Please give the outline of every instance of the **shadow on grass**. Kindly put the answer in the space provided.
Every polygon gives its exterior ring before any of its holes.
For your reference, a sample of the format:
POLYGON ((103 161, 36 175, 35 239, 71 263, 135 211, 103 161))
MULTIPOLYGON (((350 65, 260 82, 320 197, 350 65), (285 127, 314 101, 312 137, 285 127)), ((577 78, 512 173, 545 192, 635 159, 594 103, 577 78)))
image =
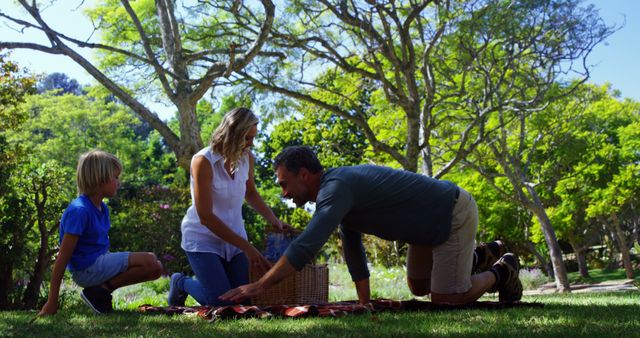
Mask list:
POLYGON ((97 336, 132 337, 146 336, 161 337, 227 337, 231 336, 270 337, 297 336, 340 337, 348 336, 359 337, 380 336, 384 337, 443 336, 477 337, 584 336, 640 336, 640 292, 623 292, 600 295, 560 295, 529 297, 524 301, 545 303, 544 307, 524 307, 496 310, 470 309, 421 312, 389 312, 349 316, 338 318, 269 319, 264 320, 254 319, 228 320, 210 323, 198 317, 182 315, 172 316, 153 314, 143 314, 132 311, 120 311, 104 316, 93 315, 85 308, 71 308, 53 317, 41 318, 29 324, 36 312, 0 312, 0 331, 3 336, 69 336, 78 337, 97 336))

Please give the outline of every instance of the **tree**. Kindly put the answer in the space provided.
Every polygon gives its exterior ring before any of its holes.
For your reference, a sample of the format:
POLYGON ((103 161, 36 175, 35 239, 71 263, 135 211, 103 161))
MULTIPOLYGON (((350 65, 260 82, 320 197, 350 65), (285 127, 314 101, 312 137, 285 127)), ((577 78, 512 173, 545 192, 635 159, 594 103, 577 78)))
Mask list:
POLYGON ((19 105, 23 102, 25 97, 35 92, 35 86, 37 79, 9 59, 10 54, 4 51, 0 47, 0 133, 0 137, 4 137, 5 132, 16 127, 25 121, 26 116, 19 111, 19 105))
MULTIPOLYGON (((124 196, 129 191, 141 191, 140 186, 165 184, 176 181, 179 186, 184 186, 184 181, 179 181, 175 176, 175 159, 166 154, 156 133, 139 134, 135 133, 141 123, 133 114, 119 103, 92 96, 67 94, 59 95, 53 90, 43 94, 28 96, 16 111, 27 118, 28 122, 3 134, 8 148, 19 154, 8 175, 6 193, 0 199, 0 283, 6 296, 0 293, 0 306, 38 307, 40 299, 40 288, 47 274, 57 247, 57 231, 62 211, 75 194, 74 174, 78 156, 92 148, 99 148, 116 154, 123 161, 122 186, 121 192, 124 196)), ((108 202, 112 215, 113 227, 117 228, 122 205, 138 208, 127 215, 135 215, 147 222, 160 210, 160 222, 169 226, 168 220, 175 221, 175 213, 179 212, 180 204, 170 210, 163 209, 158 204, 172 198, 164 189, 158 198, 144 202, 137 200, 127 203, 112 199, 108 202)))
POLYGON ((60 167, 54 160, 43 164, 37 164, 32 161, 22 166, 13 178, 11 183, 15 188, 14 198, 26 200, 22 207, 9 213, 15 215, 16 211, 24 215, 18 216, 16 220, 24 220, 24 223, 18 222, 13 223, 24 235, 23 239, 37 245, 30 248, 31 250, 20 253, 15 253, 14 259, 20 259, 26 262, 25 268, 27 283, 20 303, 27 308, 39 307, 40 289, 51 264, 53 255, 57 251, 56 243, 57 238, 56 234, 59 227, 59 217, 68 202, 73 190, 65 183, 64 177, 70 176, 70 172, 60 167))
POLYGON ((558 233, 571 243, 578 257, 581 273, 587 275, 583 252, 599 238, 587 213, 589 209, 593 209, 593 204, 604 200, 590 197, 604 182, 611 182, 609 177, 619 171, 617 143, 615 136, 620 127, 629 123, 634 105, 620 103, 610 95, 607 88, 584 86, 573 92, 572 96, 552 103, 546 109, 535 114, 498 114, 498 120, 489 122, 499 126, 500 132, 494 134, 493 142, 478 147, 468 165, 482 173, 503 195, 531 211, 540 227, 549 251, 557 284, 563 284, 568 281, 557 273, 566 273, 557 239, 558 233), (507 178, 512 187, 512 192, 495 185, 496 180, 507 178))
POLYGON ((12 134, 21 128, 29 115, 19 108, 27 96, 35 91, 35 78, 5 58, 6 54, 0 54, 0 133, 0 309, 6 309, 21 303, 28 307, 33 307, 38 299, 40 287, 51 257, 52 235, 58 224, 50 220, 56 219, 62 208, 60 202, 68 193, 63 184, 64 171, 53 163, 36 164, 24 149, 22 144, 15 144, 10 141, 12 134))
POLYGON ((607 132, 602 134, 600 139, 602 146, 599 159, 590 169, 591 181, 595 183, 589 189, 589 205, 586 210, 587 215, 591 218, 598 220, 605 226, 618 249, 627 277, 631 279, 634 275, 630 254, 630 249, 635 241, 631 234, 637 233, 638 217, 637 210, 639 202, 638 193, 640 189, 640 104, 627 100, 621 102, 611 97, 600 101, 599 109, 595 113, 600 115, 601 123, 607 125, 607 132))
POLYGON ((15 268, 13 253, 21 251, 22 241, 13 242, 15 238, 8 234, 18 233, 18 239, 22 237, 22 232, 18 228, 18 223, 10 219, 9 213, 14 209, 13 201, 9 196, 13 191, 10 180, 20 163, 22 156, 19 148, 7 143, 7 133, 18 128, 26 120, 26 115, 20 112, 19 105, 24 101, 24 97, 31 93, 35 92, 35 78, 22 69, 15 63, 8 60, 7 53, 0 50, 0 236, 0 309, 6 309, 12 303, 11 296, 14 285, 13 272, 15 268))
POLYGON ((65 55, 82 67, 96 80, 158 132, 175 154, 179 165, 187 170, 192 155, 202 147, 196 109, 197 103, 217 82, 246 67, 259 53, 271 29, 275 8, 271 0, 260 0, 264 13, 260 15, 240 1, 228 1, 223 3, 199 2, 192 6, 184 5, 181 10, 173 0, 141 1, 132 2, 126 1, 105 0, 88 12, 103 40, 96 43, 62 34, 48 24, 42 15, 41 9, 46 7, 36 1, 18 0, 19 3, 29 16, 31 20, 10 15, 0 10, 0 16, 13 26, 41 32, 48 40, 49 45, 27 42, 0 41, 0 48, 18 49, 24 48, 47 53, 65 55), (160 88, 157 92, 176 107, 178 113, 179 131, 174 131, 144 104, 140 83, 151 83, 160 88), (78 52, 82 48, 89 48, 102 54, 101 65, 90 62, 78 52), (249 20, 256 28, 252 30, 240 29, 237 20, 249 20), (224 30, 235 30, 237 34, 233 40, 224 30))
POLYGON ((602 188, 620 168, 621 162, 611 161, 620 157, 612 155, 620 152, 619 139, 616 135, 620 127, 627 125, 632 121, 633 102, 619 102, 608 87, 587 86, 564 104, 561 103, 547 114, 539 115, 537 130, 555 130, 554 136, 547 141, 541 140, 540 143, 550 145, 541 149, 538 156, 542 158, 544 152, 551 155, 535 169, 547 182, 544 188, 539 190, 545 192, 549 215, 560 237, 569 242, 575 254, 581 276, 588 277, 586 254, 589 247, 602 240, 600 232, 601 222, 595 217, 589 216, 588 210, 593 208, 593 204, 601 203, 591 196, 595 190, 602 188), (560 130, 549 126, 548 122, 553 120, 565 126, 560 130))
POLYGON ((614 29, 604 25, 593 7, 581 8, 578 1, 368 1, 325 0, 315 1, 297 0, 288 2, 286 8, 266 45, 267 49, 286 51, 287 59, 280 62, 255 62, 239 73, 244 81, 260 89, 314 105, 356 126, 375 152, 387 154, 404 169, 421 172, 434 177, 442 177, 487 138, 492 131, 485 123, 498 112, 532 112, 540 109, 564 93, 551 91, 556 82, 570 73, 583 81, 590 75, 585 60, 592 48, 612 33, 614 29))
POLYGON ((56 95, 70 94, 79 95, 83 94, 83 90, 79 83, 74 79, 70 79, 66 74, 54 72, 44 77, 44 79, 40 80, 37 86, 39 93, 43 93, 48 91, 57 90, 56 95))

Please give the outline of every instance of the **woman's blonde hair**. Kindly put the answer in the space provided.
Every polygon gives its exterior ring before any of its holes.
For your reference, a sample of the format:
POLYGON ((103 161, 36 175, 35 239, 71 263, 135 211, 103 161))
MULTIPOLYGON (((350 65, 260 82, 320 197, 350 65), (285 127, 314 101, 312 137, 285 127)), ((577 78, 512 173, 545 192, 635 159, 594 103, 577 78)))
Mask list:
POLYGON ((238 162, 243 155, 246 142, 246 137, 251 128, 258 123, 258 119, 252 111, 248 108, 240 107, 232 110, 226 113, 222 121, 213 133, 210 143, 212 151, 221 154, 225 161, 230 163, 231 171, 235 172, 238 162))
POLYGON ((79 157, 77 169, 77 185, 79 194, 90 194, 95 192, 104 184, 115 177, 117 172, 122 172, 122 164, 114 155, 100 150, 92 150, 83 154, 79 157))

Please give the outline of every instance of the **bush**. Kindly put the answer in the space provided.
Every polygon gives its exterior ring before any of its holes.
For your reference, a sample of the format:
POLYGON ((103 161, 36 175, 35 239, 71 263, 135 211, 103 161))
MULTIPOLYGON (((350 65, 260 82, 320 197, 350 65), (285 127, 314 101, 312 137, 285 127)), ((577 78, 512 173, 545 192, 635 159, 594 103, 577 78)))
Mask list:
POLYGON ((112 251, 153 252, 163 264, 167 274, 178 271, 185 272, 191 272, 186 256, 181 248, 181 221, 190 204, 190 197, 188 189, 156 185, 138 189, 130 187, 121 189, 122 193, 117 197, 110 200, 112 228, 110 234, 112 251))
POLYGON ((523 286, 523 289, 527 290, 531 290, 536 289, 547 283, 549 280, 547 276, 545 276, 541 270, 537 268, 531 269, 521 269, 519 275, 521 281, 523 286))

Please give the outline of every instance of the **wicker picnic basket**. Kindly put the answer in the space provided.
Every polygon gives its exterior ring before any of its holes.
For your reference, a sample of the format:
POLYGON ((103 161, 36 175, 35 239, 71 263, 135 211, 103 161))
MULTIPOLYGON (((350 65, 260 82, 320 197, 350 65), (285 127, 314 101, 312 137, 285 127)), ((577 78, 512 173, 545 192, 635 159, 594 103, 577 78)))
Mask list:
MULTIPOLYGON (((266 290, 262 295, 252 298, 252 304, 260 306, 265 305, 279 305, 283 304, 290 305, 315 304, 328 302, 328 291, 329 277, 328 268, 326 264, 321 264, 317 265, 307 264, 303 269, 286 278, 279 283, 266 290)), ((262 275, 251 271, 250 276, 251 282, 257 281, 262 275)))

